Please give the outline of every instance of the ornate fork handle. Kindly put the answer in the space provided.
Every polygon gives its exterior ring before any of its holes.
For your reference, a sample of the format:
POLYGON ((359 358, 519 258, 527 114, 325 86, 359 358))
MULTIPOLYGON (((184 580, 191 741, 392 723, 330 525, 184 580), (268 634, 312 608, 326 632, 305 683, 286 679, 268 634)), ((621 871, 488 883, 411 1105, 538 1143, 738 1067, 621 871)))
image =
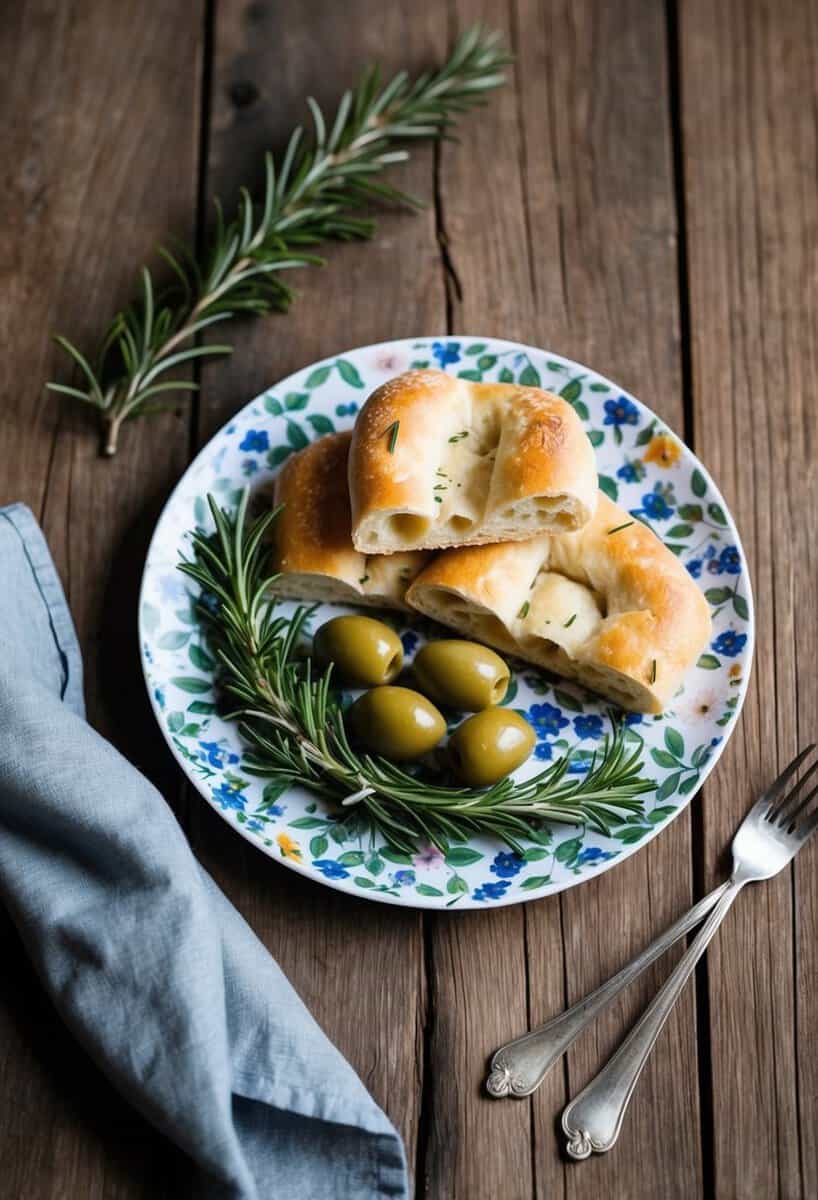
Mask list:
POLYGON ((496 1051, 491 1061, 491 1072, 486 1081, 487 1092, 497 1098, 506 1096, 521 1097, 528 1095, 536 1089, 550 1068, 566 1051, 580 1033, 612 999, 672 945, 698 924, 720 900, 729 884, 724 884, 707 895, 656 939, 635 959, 598 988, 572 1007, 531 1032, 504 1045, 496 1051))
POLYGON ((603 1153, 609 1150, 617 1140, 628 1104, 644 1065, 680 993, 745 881, 734 877, 723 888, 716 904, 696 938, 645 1012, 609 1061, 563 1112, 562 1127, 568 1139, 567 1153, 575 1159, 586 1159, 592 1152, 603 1153))

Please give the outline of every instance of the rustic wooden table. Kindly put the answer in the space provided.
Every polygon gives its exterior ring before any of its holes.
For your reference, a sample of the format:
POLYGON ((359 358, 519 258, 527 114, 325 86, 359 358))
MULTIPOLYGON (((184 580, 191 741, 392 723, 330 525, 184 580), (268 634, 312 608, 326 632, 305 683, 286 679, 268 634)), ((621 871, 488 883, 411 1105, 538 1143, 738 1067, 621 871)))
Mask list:
MULTIPOLYGON (((493 1103, 480 1092, 486 1057, 497 1044, 564 1007, 619 967, 726 871, 725 847, 750 795, 818 731, 818 525, 818 199, 818 20, 811 0, 499 0, 305 1, 33 0, 7 6, 0 33, 2 500, 25 500, 42 521, 65 583, 84 648, 91 719, 164 789, 199 853, 404 1135, 418 1195, 429 1200, 548 1197, 815 1197, 818 1192, 818 858, 814 849, 773 882, 743 896, 674 1015, 646 1071, 618 1146, 609 1156, 572 1166, 560 1156, 554 1118, 600 1064, 668 970, 663 963, 585 1035, 532 1101, 493 1103), (425 916, 332 893, 270 864, 185 789, 148 711, 136 655, 135 598, 147 541, 163 501, 195 450, 242 404, 276 378, 337 349, 413 333, 479 331, 547 346, 599 368, 636 392, 695 447, 727 495, 751 560, 758 624, 757 659, 744 714, 712 781, 659 840, 611 872, 555 899, 491 912, 425 916), (503 30, 518 57, 507 88, 463 125, 461 143, 419 147, 402 181, 429 202, 422 215, 384 214, 373 245, 329 247, 327 269, 304 272, 293 314, 234 329, 235 357, 205 370, 199 402, 126 428, 121 455, 102 461, 89 415, 44 393, 43 381, 65 370, 47 335, 57 329, 89 347, 114 306, 133 294, 135 269, 164 235, 200 236, 212 196, 234 197, 239 183, 258 181, 262 151, 279 147, 311 92, 330 105, 369 58, 414 69, 442 58, 455 30, 478 17, 503 30)), ((116 1096, 55 1018, 6 921, 0 975, 0 1196, 10 1199, 183 1196, 181 1158, 116 1096)))

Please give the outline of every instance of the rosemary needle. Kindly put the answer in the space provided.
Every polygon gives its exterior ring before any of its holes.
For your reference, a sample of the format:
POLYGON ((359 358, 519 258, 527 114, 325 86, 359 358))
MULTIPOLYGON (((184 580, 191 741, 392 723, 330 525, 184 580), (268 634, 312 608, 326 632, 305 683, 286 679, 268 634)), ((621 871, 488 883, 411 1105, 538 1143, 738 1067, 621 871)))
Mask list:
POLYGON ((394 453, 398 438, 400 426, 400 421, 397 420, 391 424, 385 432, 389 435, 388 446, 388 452, 393 455, 394 453))
POLYGON ((206 601, 197 606, 221 669, 218 685, 236 701, 235 720, 248 747, 243 768, 286 786, 299 783, 340 807, 349 800, 349 811, 369 822, 393 846, 408 853, 427 840, 445 851, 451 841, 479 834, 498 836, 517 852, 536 821, 547 820, 585 824, 603 833, 644 809, 639 797, 656 785, 642 776, 641 745, 628 752, 622 726, 615 724, 585 776, 569 775, 570 754, 555 760, 544 771, 521 782, 509 777, 484 790, 448 786, 444 777, 424 767, 412 774, 378 756, 357 754, 347 740, 340 703, 331 692, 331 670, 320 676, 314 673, 312 662, 296 653, 310 609, 300 608, 288 619, 278 614, 270 596, 270 547, 265 536, 277 512, 273 509, 247 525, 248 492, 244 491, 235 517, 221 510, 212 496, 207 496, 216 533, 192 532, 194 560, 180 562, 180 570, 200 584, 206 601))
POLYGON ((374 201, 421 207, 419 200, 377 179, 390 164, 409 158, 407 146, 420 137, 435 139, 444 136, 461 114, 481 103, 487 93, 505 83, 503 67, 511 61, 498 35, 476 25, 461 35, 444 65, 413 80, 403 71, 383 85, 376 65, 364 71, 356 87, 342 95, 334 116, 328 121, 314 100, 308 100, 313 126, 311 136, 300 126, 293 131, 280 163, 265 155, 265 184, 260 203, 254 203, 246 187, 241 189, 235 217, 226 221, 221 204, 215 203, 215 223, 200 260, 186 246, 159 249, 173 286, 159 293, 151 273, 143 267, 141 299, 116 314, 92 360, 62 336, 55 339, 79 374, 75 385, 49 382, 48 387, 98 408, 105 434, 104 453, 114 455, 123 421, 162 407, 163 394, 198 389, 195 380, 167 379, 168 370, 203 357, 230 353, 228 343, 193 344, 208 326, 234 317, 287 309, 295 293, 281 278, 284 270, 322 263, 304 249, 329 239, 348 240, 370 238, 375 225, 360 213, 374 201))

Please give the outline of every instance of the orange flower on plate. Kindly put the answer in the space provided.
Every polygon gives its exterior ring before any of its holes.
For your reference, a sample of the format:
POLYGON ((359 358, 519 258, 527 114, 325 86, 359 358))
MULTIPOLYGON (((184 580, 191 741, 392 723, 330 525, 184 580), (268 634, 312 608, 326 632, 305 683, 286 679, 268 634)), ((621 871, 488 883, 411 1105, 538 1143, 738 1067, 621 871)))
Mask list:
POLYGON ((652 437, 644 457, 644 462, 653 462, 664 468, 668 468, 674 465, 679 459, 681 455, 681 448, 678 442, 669 434, 657 434, 652 437))
POLYGON ((291 859, 297 861, 301 861, 302 852, 298 844, 285 833, 281 833, 276 837, 276 841, 281 851, 282 857, 291 859))

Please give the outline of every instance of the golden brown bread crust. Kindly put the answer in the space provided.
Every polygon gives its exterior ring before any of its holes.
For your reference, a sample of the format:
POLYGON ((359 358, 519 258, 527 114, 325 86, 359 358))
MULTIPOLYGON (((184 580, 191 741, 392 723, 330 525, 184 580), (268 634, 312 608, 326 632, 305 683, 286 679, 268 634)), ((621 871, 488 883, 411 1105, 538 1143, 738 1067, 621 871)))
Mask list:
POLYGON ((354 549, 350 534, 350 511, 347 484, 347 460, 351 434, 342 433, 324 436, 288 459, 276 477, 274 491, 275 503, 284 506, 274 525, 274 569, 281 574, 274 588, 278 596, 405 608, 403 597, 407 584, 421 568, 428 556, 418 553, 367 557, 354 549))
POLYGON ((275 503, 284 506, 276 521, 277 570, 284 572, 316 572, 329 574, 353 582, 363 573, 364 557, 354 550, 349 536, 349 505, 345 470, 350 434, 342 433, 323 437, 287 460, 275 480, 275 503))
POLYGON ((361 551, 388 553, 397 549, 428 548, 526 539, 539 532, 578 529, 591 517, 596 503, 596 473, 593 451, 576 414, 567 402, 540 389, 508 384, 471 382, 434 370, 411 371, 385 383, 370 396, 355 423, 349 462, 353 544, 361 551))
POLYGON ((709 606, 683 566, 652 532, 600 493, 593 519, 577 534, 543 535, 526 541, 457 548, 433 556, 420 552, 364 556, 352 547, 346 473, 350 433, 323 437, 288 460, 275 481, 275 500, 285 506, 276 523, 276 568, 282 572, 276 588, 280 596, 402 608, 410 606, 468 635, 582 683, 634 711, 662 712, 710 637, 709 606))
POLYGON ((449 550, 435 557, 413 582, 406 597, 410 605, 432 617, 555 672, 572 677, 630 709, 658 713, 665 708, 711 636, 711 623, 708 603, 681 563, 649 529, 600 493, 595 517, 578 533, 540 537, 527 542, 449 550))

